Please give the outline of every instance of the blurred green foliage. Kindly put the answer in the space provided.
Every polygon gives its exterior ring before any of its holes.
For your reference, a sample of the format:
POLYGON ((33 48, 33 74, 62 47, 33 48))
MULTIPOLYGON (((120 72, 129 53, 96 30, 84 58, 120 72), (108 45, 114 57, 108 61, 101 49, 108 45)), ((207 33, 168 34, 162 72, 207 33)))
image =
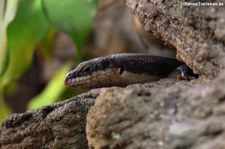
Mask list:
POLYGON ((95 16, 96 12, 96 1, 92 0, 67 0, 63 2, 57 2, 54 0, 43 0, 43 4, 46 16, 48 17, 50 21, 57 29, 66 33, 70 35, 76 44, 77 50, 77 57, 78 61, 80 61, 82 56, 82 48, 85 41, 90 31, 94 16, 95 16))
POLYGON ((30 103, 28 104, 28 108, 31 109, 35 109, 42 106, 47 104, 51 104, 55 102, 60 96, 65 89, 63 79, 65 76, 65 75, 70 69, 71 64, 69 63, 67 63, 59 70, 58 71, 52 79, 48 84, 45 90, 39 95, 32 99, 30 103))
MULTIPOLYGON (((15 81, 23 75, 31 66, 32 61, 35 48, 37 45, 43 43, 42 41, 47 37, 54 26, 59 31, 64 32, 71 36, 77 47, 77 57, 76 62, 80 62, 82 55, 82 49, 85 41, 90 31, 93 20, 96 13, 97 5, 96 0, 67 0, 63 1, 47 0, 0 0, 0 76, 0 121, 4 119, 11 112, 4 103, 4 90, 5 86, 15 81)), ((72 64, 68 62, 58 71, 42 93, 33 99, 29 105, 30 108, 37 108, 41 106, 55 102, 65 89, 63 82, 64 77, 72 64)), ((43 53, 47 53, 45 50, 43 53)))

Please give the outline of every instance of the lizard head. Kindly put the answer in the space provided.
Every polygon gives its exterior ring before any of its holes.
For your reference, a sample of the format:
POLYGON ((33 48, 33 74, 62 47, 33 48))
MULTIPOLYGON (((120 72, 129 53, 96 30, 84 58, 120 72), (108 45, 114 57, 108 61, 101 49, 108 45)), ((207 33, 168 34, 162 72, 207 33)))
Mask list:
POLYGON ((68 73, 65 78, 65 85, 72 88, 85 88, 100 87, 107 85, 105 84, 110 84, 109 81, 113 82, 113 77, 114 75, 118 75, 118 70, 122 70, 117 67, 117 64, 115 60, 108 57, 104 57, 106 58, 97 58, 87 61, 85 61, 81 63, 73 70, 68 73))

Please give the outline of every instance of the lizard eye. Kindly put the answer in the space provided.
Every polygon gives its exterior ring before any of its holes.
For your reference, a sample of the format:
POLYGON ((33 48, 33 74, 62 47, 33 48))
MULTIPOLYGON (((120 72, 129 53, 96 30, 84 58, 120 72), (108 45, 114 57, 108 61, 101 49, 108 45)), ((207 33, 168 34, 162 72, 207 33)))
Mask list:
POLYGON ((89 72, 91 69, 91 67, 85 67, 83 70, 83 72, 89 72))

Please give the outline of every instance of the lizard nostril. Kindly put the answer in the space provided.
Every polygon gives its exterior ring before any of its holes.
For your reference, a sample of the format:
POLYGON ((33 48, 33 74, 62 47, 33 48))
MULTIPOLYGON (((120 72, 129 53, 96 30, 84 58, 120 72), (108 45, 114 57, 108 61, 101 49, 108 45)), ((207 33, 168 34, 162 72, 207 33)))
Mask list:
POLYGON ((65 76, 64 83, 67 85, 70 81, 70 80, 74 78, 74 73, 73 72, 69 72, 68 74, 67 72, 66 78, 65 76))
POLYGON ((70 79, 71 75, 70 71, 69 74, 68 72, 64 80, 64 83, 67 84, 69 79, 70 79))

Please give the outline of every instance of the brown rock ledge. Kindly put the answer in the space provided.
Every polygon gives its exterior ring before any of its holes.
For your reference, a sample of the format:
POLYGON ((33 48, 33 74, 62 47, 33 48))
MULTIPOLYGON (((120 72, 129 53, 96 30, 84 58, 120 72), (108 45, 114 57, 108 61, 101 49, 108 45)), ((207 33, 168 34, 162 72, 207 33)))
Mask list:
POLYGON ((225 149, 225 92, 224 88, 225 80, 225 70, 220 76, 220 77, 208 84, 197 81, 189 82, 184 81, 175 83, 167 82, 166 80, 162 80, 156 83, 148 83, 144 85, 134 85, 127 88, 114 88, 102 89, 93 106, 89 112, 87 118, 87 125, 86 130, 90 149, 91 148, 103 149, 107 148, 116 149, 121 148, 146 149, 146 148, 159 149, 225 149))

